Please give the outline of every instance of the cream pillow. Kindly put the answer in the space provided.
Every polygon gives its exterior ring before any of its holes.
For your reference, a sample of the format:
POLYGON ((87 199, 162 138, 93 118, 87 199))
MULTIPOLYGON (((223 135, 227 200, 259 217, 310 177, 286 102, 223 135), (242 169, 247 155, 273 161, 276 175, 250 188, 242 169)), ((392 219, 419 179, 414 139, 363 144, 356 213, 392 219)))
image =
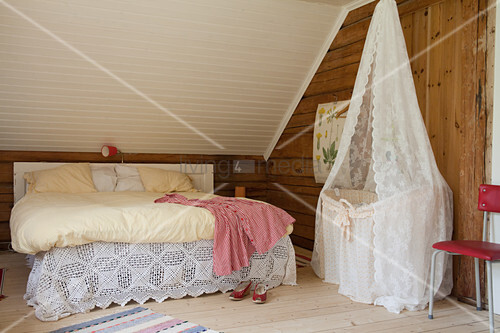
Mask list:
POLYGON ((121 191, 129 191, 144 192, 145 190, 138 171, 135 166, 131 166, 120 164, 116 164, 115 170, 117 177, 117 183, 115 189, 116 192, 121 191))
POLYGON ((166 170, 157 168, 143 167, 138 167, 139 174, 147 192, 162 192, 166 193, 173 192, 178 192, 195 191, 194 187, 188 175, 179 172, 166 170))
POLYGON ((95 187, 98 192, 113 192, 115 189, 117 181, 117 177, 115 172, 114 165, 91 165, 90 167, 91 169, 93 182, 95 187))
POLYGON ((71 193, 86 193, 97 192, 93 182, 90 167, 88 163, 70 163, 54 168, 26 173, 24 177, 29 185, 28 193, 43 193, 48 192, 71 193))

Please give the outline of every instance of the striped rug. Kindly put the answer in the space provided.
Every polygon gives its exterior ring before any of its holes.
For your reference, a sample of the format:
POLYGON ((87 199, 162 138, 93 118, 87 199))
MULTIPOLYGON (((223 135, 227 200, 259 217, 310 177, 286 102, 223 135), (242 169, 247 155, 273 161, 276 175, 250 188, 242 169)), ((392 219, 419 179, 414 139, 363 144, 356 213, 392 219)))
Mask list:
POLYGON ((296 253, 296 264, 297 268, 301 268, 305 267, 310 266, 311 258, 308 257, 303 255, 299 254, 296 253))
POLYGON ((138 332, 143 333, 166 332, 170 333, 179 332, 189 333, 208 332, 217 332, 196 324, 171 317, 161 314, 156 313, 146 308, 136 307, 136 308, 104 317, 78 324, 70 326, 51 332, 54 333, 79 332, 79 333, 88 332, 110 333, 111 332, 138 332))

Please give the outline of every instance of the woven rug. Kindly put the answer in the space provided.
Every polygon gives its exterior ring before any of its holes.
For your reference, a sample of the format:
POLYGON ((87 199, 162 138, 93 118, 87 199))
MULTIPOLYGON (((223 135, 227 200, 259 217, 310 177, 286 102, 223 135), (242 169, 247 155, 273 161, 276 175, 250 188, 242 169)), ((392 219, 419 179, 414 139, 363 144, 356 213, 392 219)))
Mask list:
POLYGON ((296 253, 296 264, 297 268, 301 268, 305 267, 310 266, 311 258, 307 257, 308 256, 301 255, 296 253))
POLYGON ((75 325, 70 326, 51 332, 52 333, 77 332, 79 333, 88 332, 111 333, 109 332, 138 332, 142 333, 165 332, 171 333, 178 332, 190 333, 207 332, 218 333, 200 325, 178 319, 161 314, 156 313, 146 308, 136 307, 136 308, 75 325))

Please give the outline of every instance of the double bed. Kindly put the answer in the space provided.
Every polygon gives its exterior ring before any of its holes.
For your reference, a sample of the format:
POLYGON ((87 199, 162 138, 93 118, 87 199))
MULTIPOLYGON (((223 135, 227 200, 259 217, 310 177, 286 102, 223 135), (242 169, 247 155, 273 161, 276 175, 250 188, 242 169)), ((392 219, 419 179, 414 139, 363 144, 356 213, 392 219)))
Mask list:
MULTIPOLYGON (((283 284, 294 285, 296 281, 295 258, 293 247, 289 237, 290 229, 265 253, 252 253, 248 265, 232 272, 228 275, 217 275, 214 271, 214 217, 207 209, 168 203, 154 203, 155 199, 165 196, 165 192, 137 191, 125 190, 117 192, 65 193, 50 192, 26 194, 28 188, 24 176, 34 171, 45 170, 61 167, 64 163, 14 163, 14 193, 16 203, 12 211, 11 224, 13 245, 17 251, 33 255, 33 266, 29 278, 25 298, 28 304, 34 307, 37 318, 44 321, 58 319, 75 313, 88 311, 96 307, 106 308, 112 303, 123 305, 132 300, 142 304, 151 298, 160 303, 169 298, 180 298, 187 295, 195 297, 205 293, 224 292, 234 289, 240 281, 247 280, 266 283, 271 288, 283 284)), ((150 168, 182 172, 188 175, 195 189, 178 193, 189 199, 213 199, 213 165, 199 165, 195 168, 174 164, 135 164, 128 167, 150 168)), ((94 170, 98 168, 124 168, 126 165, 98 163, 88 165, 94 170)))

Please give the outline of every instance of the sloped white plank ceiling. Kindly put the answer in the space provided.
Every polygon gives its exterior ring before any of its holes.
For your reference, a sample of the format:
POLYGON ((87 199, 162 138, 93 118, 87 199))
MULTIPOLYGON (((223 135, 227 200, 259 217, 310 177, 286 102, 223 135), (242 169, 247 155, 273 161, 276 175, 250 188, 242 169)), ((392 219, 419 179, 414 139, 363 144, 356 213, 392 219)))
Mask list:
POLYGON ((321 3, 290 0, 68 0, 0 0, 0 150, 87 151, 99 151, 102 144, 112 144, 129 153, 265 154, 284 126, 345 16, 346 11, 342 7, 321 3))

